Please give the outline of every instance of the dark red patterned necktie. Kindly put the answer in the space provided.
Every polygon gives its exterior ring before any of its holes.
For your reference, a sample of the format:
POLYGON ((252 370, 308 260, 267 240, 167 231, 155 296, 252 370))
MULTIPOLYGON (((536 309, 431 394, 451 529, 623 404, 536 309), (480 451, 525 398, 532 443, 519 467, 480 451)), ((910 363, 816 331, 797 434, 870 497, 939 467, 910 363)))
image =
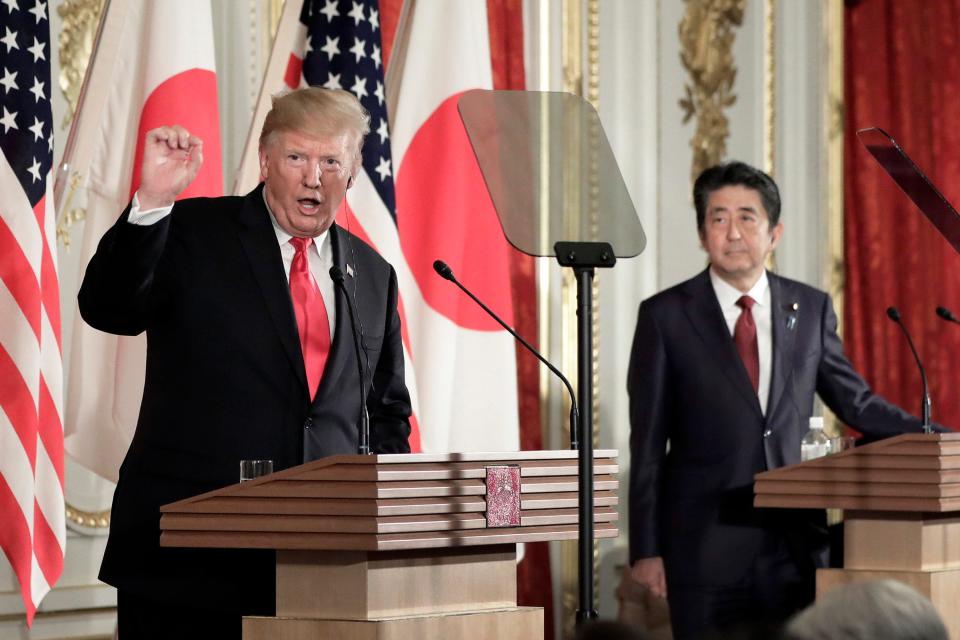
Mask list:
POLYGON ((743 362, 755 392, 759 390, 759 356, 756 325, 752 313, 752 308, 756 301, 749 296, 743 295, 736 303, 742 310, 735 324, 733 339, 739 354, 743 362))
POLYGON ((330 349, 330 333, 329 320, 323 299, 317 284, 310 274, 307 249, 313 241, 312 238, 294 238, 290 240, 296 251, 291 266, 289 282, 304 361, 311 401, 316 393, 330 349))

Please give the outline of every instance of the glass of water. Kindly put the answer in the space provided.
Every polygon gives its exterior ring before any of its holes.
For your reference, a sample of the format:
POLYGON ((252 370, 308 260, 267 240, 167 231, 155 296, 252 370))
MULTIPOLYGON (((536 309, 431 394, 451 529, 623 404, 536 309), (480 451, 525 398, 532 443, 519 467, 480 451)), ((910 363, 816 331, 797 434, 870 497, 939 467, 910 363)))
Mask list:
POLYGON ((251 480, 267 475, 273 472, 273 460, 240 460, 240 483, 251 480))

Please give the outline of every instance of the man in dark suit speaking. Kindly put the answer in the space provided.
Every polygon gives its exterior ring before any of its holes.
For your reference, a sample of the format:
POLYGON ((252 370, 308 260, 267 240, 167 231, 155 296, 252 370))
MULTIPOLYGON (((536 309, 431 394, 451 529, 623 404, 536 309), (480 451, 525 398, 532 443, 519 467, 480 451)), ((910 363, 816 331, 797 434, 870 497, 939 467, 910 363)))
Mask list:
POLYGON ((815 392, 846 423, 877 437, 922 429, 920 421, 873 394, 843 354, 830 297, 821 291, 766 271, 764 264, 782 236, 779 191, 770 176, 739 162, 709 168, 697 178, 693 192, 700 241, 711 262, 704 272, 641 303, 628 375, 631 420, 630 555, 633 577, 660 596, 668 596, 676 639, 699 637, 704 631, 748 621, 781 620, 813 599, 813 541, 806 537, 816 514, 753 509, 753 474, 800 461, 800 442, 807 429, 815 392))
POLYGON ((100 578, 118 588, 119 633, 121 638, 239 638, 242 614, 273 614, 274 552, 176 549, 159 547, 160 505, 237 482, 241 459, 271 459, 276 471, 328 455, 357 453, 361 408, 357 359, 346 294, 357 310, 373 451, 408 452, 410 401, 405 382, 395 271, 367 245, 333 223, 336 212, 361 167, 361 149, 369 118, 353 94, 310 87, 275 98, 261 132, 259 154, 262 184, 244 197, 174 200, 195 177, 202 162, 202 142, 179 126, 157 128, 146 135, 141 182, 132 202, 101 241, 87 269, 78 298, 83 319, 99 330, 131 336, 146 331, 148 344, 145 388, 136 432, 122 467, 114 498, 111 527, 100 578), (336 286, 328 271, 336 265, 344 275, 345 292, 336 286))

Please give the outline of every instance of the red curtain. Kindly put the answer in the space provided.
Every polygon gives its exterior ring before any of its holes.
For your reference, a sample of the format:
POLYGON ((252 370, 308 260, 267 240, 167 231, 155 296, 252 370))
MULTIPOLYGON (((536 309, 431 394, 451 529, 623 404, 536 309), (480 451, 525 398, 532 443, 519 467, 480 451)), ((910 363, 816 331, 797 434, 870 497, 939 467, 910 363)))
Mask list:
MULTIPOLYGON (((488 22, 494 89, 525 89, 522 0, 487 0, 488 22)), ((544 608, 544 624, 545 638, 554 638, 553 624, 552 585, 547 542, 525 544, 525 556, 518 568, 518 603, 523 606, 538 606, 544 608)), ((542 440, 539 398, 539 363, 521 346, 517 344, 517 362, 520 438, 521 450, 542 450, 542 440)), ((514 250, 510 267, 512 283, 516 330, 533 345, 537 347, 538 325, 536 298, 535 266, 534 259, 514 250)), ((388 63, 404 0, 380 0, 384 65, 388 63)))
POLYGON ((876 163, 856 137, 856 130, 876 125, 891 135, 954 206, 960 206, 960 0, 919 1, 913 0, 847 0, 845 12, 845 207, 844 234, 846 278, 844 342, 850 359, 877 392, 915 414, 920 414, 921 380, 901 331, 886 317, 885 308, 896 305, 912 335, 930 380, 934 420, 951 427, 960 427, 960 326, 949 325, 935 316, 935 308, 942 304, 960 315, 960 257, 876 163))

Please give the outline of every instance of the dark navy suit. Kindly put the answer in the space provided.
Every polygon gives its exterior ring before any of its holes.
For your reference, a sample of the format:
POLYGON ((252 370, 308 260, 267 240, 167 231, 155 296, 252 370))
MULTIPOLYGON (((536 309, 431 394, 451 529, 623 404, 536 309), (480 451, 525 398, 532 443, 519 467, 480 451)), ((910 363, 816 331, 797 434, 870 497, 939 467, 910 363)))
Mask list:
MULTIPOLYGON (((88 267, 79 295, 80 311, 90 326, 112 333, 130 335, 146 331, 148 343, 145 388, 135 436, 121 468, 113 503, 111 530, 99 577, 125 592, 171 602, 201 604, 214 609, 269 613, 273 608, 274 552, 176 549, 159 547, 159 506, 237 482, 240 459, 272 459, 276 471, 327 455, 356 453, 360 412, 359 377, 348 312, 342 295, 335 296, 336 324, 327 365, 313 402, 309 396, 295 318, 277 239, 259 186, 247 196, 180 200, 165 219, 147 227, 127 223, 128 209, 102 239, 88 267)), ((367 386, 372 448, 378 453, 408 452, 410 401, 405 383, 396 276, 391 266, 355 236, 347 248, 348 233, 335 225, 330 229, 334 261, 347 276, 346 287, 355 299, 370 369, 367 386)))
POLYGON ((822 541, 822 513, 756 509, 752 506, 754 474, 800 461, 800 441, 807 430, 816 392, 841 420, 876 438, 920 429, 920 421, 873 393, 844 356, 837 332, 837 320, 828 294, 769 272, 772 319, 772 368, 769 399, 765 416, 732 339, 706 270, 695 277, 656 295, 641 303, 628 376, 631 424, 631 470, 629 504, 630 559, 663 556, 675 631, 693 630, 718 623, 711 608, 724 609, 725 587, 748 584, 756 591, 779 599, 778 575, 783 572, 788 582, 800 580, 806 593, 797 595, 788 607, 812 597, 813 563, 810 555, 822 541), (704 595, 719 586, 716 604, 704 595), (764 566, 772 557, 787 561, 764 566), (771 584, 755 585, 757 575, 771 584))

